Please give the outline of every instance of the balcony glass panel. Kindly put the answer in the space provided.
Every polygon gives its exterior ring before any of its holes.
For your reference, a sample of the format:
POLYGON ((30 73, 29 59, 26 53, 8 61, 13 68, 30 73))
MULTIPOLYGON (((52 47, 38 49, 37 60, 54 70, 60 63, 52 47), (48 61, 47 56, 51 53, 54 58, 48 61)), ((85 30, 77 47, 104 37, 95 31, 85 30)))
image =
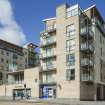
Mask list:
POLYGON ((87 28, 88 27, 82 27, 80 31, 81 35, 86 37, 88 34, 89 37, 93 37, 94 34, 92 30, 92 27, 89 27, 89 32, 87 28))
POLYGON ((89 58, 82 58, 81 61, 81 66, 89 66, 87 65, 92 66, 94 65, 93 61, 88 59, 89 58))
POLYGON ((89 45, 86 43, 81 43, 81 50, 87 50, 94 51, 94 48, 92 44, 89 44, 89 45))
POLYGON ((45 39, 42 39, 41 44, 42 45, 46 45, 51 44, 56 42, 56 38, 53 36, 51 36, 45 39))
POLYGON ((94 80, 94 76, 93 75, 85 74, 81 74, 81 80, 84 81, 93 81, 94 80))

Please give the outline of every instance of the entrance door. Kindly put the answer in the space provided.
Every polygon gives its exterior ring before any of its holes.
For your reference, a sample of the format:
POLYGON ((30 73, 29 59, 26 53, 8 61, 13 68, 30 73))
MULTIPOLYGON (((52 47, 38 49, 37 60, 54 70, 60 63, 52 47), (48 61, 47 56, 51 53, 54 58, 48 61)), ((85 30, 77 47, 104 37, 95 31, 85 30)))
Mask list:
POLYGON ((105 87, 104 85, 103 89, 104 101, 105 99, 105 87))
POLYGON ((48 98, 53 98, 54 97, 54 93, 52 88, 48 88, 48 98))
POLYGON ((45 99, 50 98, 56 98, 56 89, 50 86, 51 87, 47 86, 44 86, 42 89, 42 98, 47 98, 45 99))
POLYGON ((101 98, 101 92, 100 87, 97 87, 97 100, 100 100, 101 98))

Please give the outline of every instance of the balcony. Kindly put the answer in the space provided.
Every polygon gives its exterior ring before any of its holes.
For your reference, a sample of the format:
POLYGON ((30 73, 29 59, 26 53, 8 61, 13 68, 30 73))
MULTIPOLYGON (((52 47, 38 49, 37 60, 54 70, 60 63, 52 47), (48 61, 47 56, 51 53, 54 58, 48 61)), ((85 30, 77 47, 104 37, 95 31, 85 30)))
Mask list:
POLYGON ((47 72, 56 71, 56 64, 51 64, 53 65, 43 66, 42 68, 42 72, 47 72))
POLYGON ((89 45, 86 43, 81 43, 81 51, 88 52, 86 51, 94 52, 94 48, 92 44, 89 44, 89 45))
POLYGON ((41 32, 41 34, 43 34, 47 32, 48 33, 55 32, 56 30, 56 25, 50 25, 52 26, 47 26, 46 30, 41 32))
POLYGON ((54 79, 52 80, 48 80, 40 81, 39 84, 42 85, 56 85, 56 83, 54 79))
POLYGON ((11 85, 23 85, 24 84, 24 80, 19 80, 21 81, 8 81, 8 84, 11 85))
POLYGON ((47 59, 56 57, 56 53, 54 52, 48 54, 44 53, 40 55, 40 59, 43 59, 41 60, 46 59, 47 59))
POLYGON ((93 75, 85 74, 81 74, 81 81, 84 82, 93 82, 94 80, 94 76, 93 75))
POLYGON ((11 69, 13 70, 10 69, 8 72, 8 76, 9 74, 13 75, 21 73, 24 73, 24 70, 15 70, 11 69))
POLYGON ((87 58, 82 58, 81 61, 81 67, 93 67, 94 65, 93 61, 87 58))
POLYGON ((56 43, 56 38, 54 37, 50 37, 47 39, 46 37, 46 40, 41 41, 40 46, 41 47, 47 47, 53 45, 57 44, 56 43))
POLYGON ((94 37, 94 34, 90 26, 88 31, 87 28, 88 27, 85 27, 81 28, 81 29, 80 33, 82 37, 87 38, 87 35, 89 39, 94 37))

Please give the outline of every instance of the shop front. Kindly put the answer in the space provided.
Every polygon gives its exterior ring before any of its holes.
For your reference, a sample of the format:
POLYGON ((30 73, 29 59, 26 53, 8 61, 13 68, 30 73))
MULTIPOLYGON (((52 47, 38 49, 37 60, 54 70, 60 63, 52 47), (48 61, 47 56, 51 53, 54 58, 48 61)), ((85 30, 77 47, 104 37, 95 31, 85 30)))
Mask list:
POLYGON ((56 86, 53 86, 44 85, 40 86, 40 98, 46 99, 51 98, 56 98, 56 86))
POLYGON ((15 97, 27 97, 25 96, 31 97, 31 89, 13 89, 13 93, 15 93, 15 97))

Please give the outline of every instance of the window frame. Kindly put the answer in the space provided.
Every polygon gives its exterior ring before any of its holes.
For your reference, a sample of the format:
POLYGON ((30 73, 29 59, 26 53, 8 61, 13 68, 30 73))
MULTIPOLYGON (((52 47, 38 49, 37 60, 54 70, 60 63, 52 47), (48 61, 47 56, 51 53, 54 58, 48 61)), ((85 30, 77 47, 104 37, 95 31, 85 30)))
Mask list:
POLYGON ((74 66, 75 64, 75 53, 71 53, 73 54, 67 54, 66 57, 66 65, 69 66, 74 66))
POLYGON ((72 69, 67 69, 66 72, 66 80, 68 81, 75 80, 75 69, 74 68, 72 69))

